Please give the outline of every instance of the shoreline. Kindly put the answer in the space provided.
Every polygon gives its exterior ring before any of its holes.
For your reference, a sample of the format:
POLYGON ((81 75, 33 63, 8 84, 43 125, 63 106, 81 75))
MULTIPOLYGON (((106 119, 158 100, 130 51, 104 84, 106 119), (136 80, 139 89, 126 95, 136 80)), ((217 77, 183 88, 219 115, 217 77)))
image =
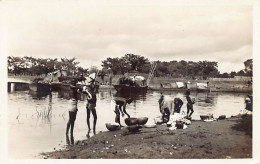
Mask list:
POLYGON ((188 125, 187 129, 177 129, 172 131, 165 125, 158 125, 154 128, 143 128, 138 132, 134 133, 128 132, 126 127, 116 131, 108 131, 99 133, 88 139, 78 141, 73 145, 69 145, 64 149, 51 152, 41 153, 40 156, 45 159, 124 159, 213 159, 248 158, 252 158, 252 115, 240 115, 222 120, 218 120, 210 122, 206 122, 198 120, 192 121, 191 125, 188 125))
MULTIPOLYGON (((241 81, 237 80, 233 81, 224 81, 226 80, 220 78, 219 81, 201 80, 191 80, 187 79, 186 81, 190 81, 195 84, 191 84, 190 87, 191 91, 195 89, 197 90, 196 85, 197 82, 205 82, 209 81, 209 88, 208 86, 209 91, 208 92, 222 92, 247 93, 252 94, 253 89, 252 86, 248 86, 246 82, 247 81, 241 81)), ((160 84, 169 81, 168 83, 171 84, 169 83, 176 81, 176 79, 171 79, 171 82, 169 80, 162 78, 161 77, 159 81, 158 78, 156 81, 152 82, 151 83, 148 88, 148 91, 178 91, 182 92, 188 90, 183 88, 177 89, 179 88, 174 88, 167 86, 163 88, 161 88, 160 84)), ((8 76, 8 79, 19 79, 23 81, 24 80, 28 82, 34 77, 28 76, 8 76)), ((114 89, 113 85, 100 85, 99 89, 104 90, 114 89)), ((111 84, 115 84, 115 82, 114 82, 111 84)), ((207 91, 204 91, 202 92, 206 92, 207 91)), ((197 91, 196 91, 194 92, 199 92, 197 91)))

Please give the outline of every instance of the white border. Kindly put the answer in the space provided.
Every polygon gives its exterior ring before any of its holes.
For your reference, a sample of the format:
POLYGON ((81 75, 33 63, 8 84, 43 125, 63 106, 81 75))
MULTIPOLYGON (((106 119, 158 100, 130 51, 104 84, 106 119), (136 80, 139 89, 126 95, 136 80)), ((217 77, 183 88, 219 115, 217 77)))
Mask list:
MULTIPOLYGON (((155 0, 132 0, 128 1, 124 0, 116 0, 104 1, 106 0, 86 1, 91 5, 251 5, 254 7, 253 10, 253 33, 253 57, 254 67, 253 84, 254 92, 253 90, 254 100, 254 111, 253 120, 254 124, 253 129, 253 159, 231 159, 209 160, 200 159, 186 160, 182 160, 178 159, 174 160, 166 160, 162 159, 158 160, 151 159, 147 160, 93 160, 40 160, 42 159, 34 160, 12 160, 7 158, 8 147, 7 146, 8 135, 7 116, 7 89, 6 85, 7 79, 6 58, 8 53, 7 50, 7 32, 8 28, 6 24, 2 24, 5 20, 6 12, 2 5, 7 2, 2 0, 0 3, 0 20, 1 24, 0 31, 0 71, 0 79, 1 106, 0 110, 1 116, 1 132, 0 130, 1 140, 0 163, 26 163, 30 164, 41 163, 84 163, 88 162, 91 163, 100 163, 104 162, 109 163, 120 163, 125 162, 130 163, 150 163, 157 162, 170 163, 174 162, 181 163, 179 162, 192 163, 248 163, 260 163, 259 138, 259 128, 260 124, 259 117, 259 110, 260 102, 256 101, 259 99, 259 87, 256 85, 260 84, 259 79, 259 72, 260 68, 259 64, 260 30, 260 2, 256 0, 255 1, 247 0, 191 0, 167 0, 163 1, 155 0)), ((49 0, 46 0, 46 3, 53 3, 49 0)), ((28 1, 33 3, 36 1, 28 1)))

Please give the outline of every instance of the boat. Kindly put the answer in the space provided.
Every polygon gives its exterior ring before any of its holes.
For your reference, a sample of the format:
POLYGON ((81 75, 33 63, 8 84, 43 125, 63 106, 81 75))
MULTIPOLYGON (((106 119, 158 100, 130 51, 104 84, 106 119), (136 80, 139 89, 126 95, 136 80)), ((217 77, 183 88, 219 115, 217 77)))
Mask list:
MULTIPOLYGON (((154 91, 173 91, 186 92, 187 90, 187 88, 160 88, 156 87, 158 88, 150 87, 147 89, 154 91)), ((191 92, 192 91, 198 91, 198 89, 196 88, 189 88, 191 92)))
POLYGON ((145 83, 145 78, 141 76, 130 76, 128 77, 123 77, 119 79, 119 84, 116 84, 112 86, 116 89, 117 92, 128 92, 133 93, 146 92, 148 88, 148 87, 145 83))
POLYGON ((29 88, 31 91, 38 92, 47 92, 51 91, 51 85, 48 83, 40 83, 34 82, 29 84, 29 88))
POLYGON ((116 90, 118 92, 146 92, 148 88, 148 86, 132 86, 125 84, 120 84, 116 85, 113 85, 113 86, 116 90))

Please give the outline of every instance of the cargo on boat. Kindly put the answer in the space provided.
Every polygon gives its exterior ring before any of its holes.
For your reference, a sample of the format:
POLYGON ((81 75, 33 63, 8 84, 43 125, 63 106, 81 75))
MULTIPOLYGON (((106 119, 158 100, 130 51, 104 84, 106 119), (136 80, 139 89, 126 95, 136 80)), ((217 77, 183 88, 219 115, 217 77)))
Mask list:
POLYGON ((118 92, 134 92, 132 93, 141 92, 146 92, 148 88, 147 84, 146 83, 146 79, 144 77, 140 76, 131 76, 127 77, 123 77, 119 78, 119 84, 113 85, 113 86, 117 91, 118 92))

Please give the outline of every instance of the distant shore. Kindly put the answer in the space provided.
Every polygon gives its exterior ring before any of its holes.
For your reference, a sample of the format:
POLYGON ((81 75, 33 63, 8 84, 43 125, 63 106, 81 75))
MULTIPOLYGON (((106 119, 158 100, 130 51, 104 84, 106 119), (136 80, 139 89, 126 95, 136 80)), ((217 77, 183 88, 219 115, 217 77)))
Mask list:
POLYGON ((57 150, 53 152, 43 153, 41 154, 42 158, 61 159, 101 159, 99 158, 107 159, 128 159, 126 158, 135 159, 140 159, 144 158, 151 159, 217 159, 244 158, 252 158, 252 115, 241 115, 233 117, 227 119, 209 122, 197 121, 192 121, 191 125, 188 125, 188 129, 179 129, 170 131, 168 126, 158 124, 156 128, 142 128, 138 133, 130 133, 126 128, 116 131, 109 131, 100 133, 88 139, 82 141, 78 141, 73 145, 67 146, 67 148, 63 150, 57 150))
MULTIPOLYGON (((152 90, 163 91, 181 91, 185 89, 172 88, 171 84, 172 84, 179 81, 184 83, 188 81, 190 82, 189 87, 191 90, 197 87, 196 83, 207 83, 208 81, 208 85, 209 91, 214 92, 245 92, 251 94, 253 89, 252 84, 248 84, 248 80, 246 79, 241 79, 229 78, 227 79, 223 78, 204 80, 193 80, 182 78, 158 77, 160 78, 156 78, 152 79, 148 89, 152 90), (161 85, 162 86, 164 87, 162 89, 161 85)), ((36 77, 32 76, 8 76, 9 79, 18 79, 29 82, 33 80, 36 77)), ((113 85, 109 85, 105 84, 107 85, 100 85, 100 89, 113 89, 113 85)), ((119 76, 115 76, 112 81, 112 84, 116 84, 118 80, 119 76)), ((101 81, 101 78, 96 80, 101 81)))

